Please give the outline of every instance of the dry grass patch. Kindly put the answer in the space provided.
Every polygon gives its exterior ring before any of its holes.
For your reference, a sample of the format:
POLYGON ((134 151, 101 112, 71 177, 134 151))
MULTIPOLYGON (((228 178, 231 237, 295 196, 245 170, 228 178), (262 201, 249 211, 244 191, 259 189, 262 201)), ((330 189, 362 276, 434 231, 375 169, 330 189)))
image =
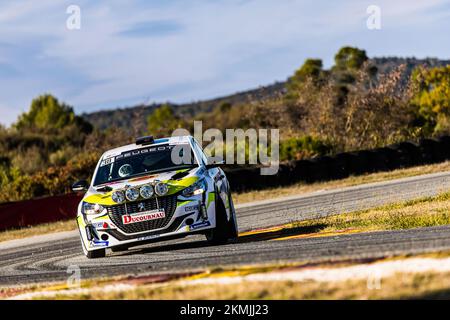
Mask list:
POLYGON ((413 298, 424 299, 450 299, 450 273, 424 273, 422 274, 398 274, 381 280, 379 290, 368 285, 367 280, 356 280, 337 282, 318 282, 312 281, 298 282, 288 281, 254 282, 246 281, 236 284, 195 285, 189 286, 170 285, 166 286, 141 286, 134 289, 115 292, 94 291, 83 294, 68 295, 60 294, 53 298, 58 299, 98 299, 102 300, 111 299, 178 299, 207 300, 211 299, 228 300, 253 299, 409 299, 413 298))
POLYGON ((32 236, 39 235, 56 232, 67 231, 71 231, 76 229, 76 223, 75 219, 72 220, 62 221, 51 223, 42 224, 34 226, 26 227, 19 229, 15 229, 3 231, 0 232, 0 242, 4 241, 17 239, 30 237, 32 236))
POLYGON ((298 195, 305 193, 329 189, 352 186, 361 184, 384 181, 433 173, 450 171, 450 160, 442 163, 414 167, 403 169, 399 169, 387 172, 382 172, 349 177, 344 179, 322 182, 308 184, 304 183, 299 183, 289 186, 248 192, 233 194, 233 199, 236 204, 241 204, 249 202, 287 196, 298 195))

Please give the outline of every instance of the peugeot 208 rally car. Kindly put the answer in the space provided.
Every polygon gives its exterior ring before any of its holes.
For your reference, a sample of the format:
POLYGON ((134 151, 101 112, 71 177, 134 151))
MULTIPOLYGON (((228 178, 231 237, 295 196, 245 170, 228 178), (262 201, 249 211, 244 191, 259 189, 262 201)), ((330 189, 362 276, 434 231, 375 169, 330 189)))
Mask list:
POLYGON ((77 220, 84 254, 89 258, 105 257, 107 247, 114 252, 127 250, 131 246, 153 241, 181 237, 191 234, 204 234, 209 242, 216 243, 223 243, 237 238, 237 227, 235 211, 227 178, 218 164, 208 163, 208 159, 195 139, 190 136, 183 136, 158 139, 149 136, 136 139, 135 143, 107 151, 102 156, 97 165, 91 183, 80 181, 73 185, 72 189, 77 192, 87 191, 78 207, 77 220))

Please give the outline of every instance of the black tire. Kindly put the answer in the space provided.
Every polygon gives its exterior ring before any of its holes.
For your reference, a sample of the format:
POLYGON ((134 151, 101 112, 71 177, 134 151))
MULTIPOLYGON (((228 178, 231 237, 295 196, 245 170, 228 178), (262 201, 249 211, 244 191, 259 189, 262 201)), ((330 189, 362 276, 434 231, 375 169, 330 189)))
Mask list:
POLYGON ((128 247, 124 245, 118 245, 120 246, 115 246, 110 248, 112 252, 120 252, 127 251, 128 249, 128 247))
POLYGON ((92 259, 98 258, 102 258, 106 256, 106 249, 96 249, 98 250, 88 251, 87 250, 86 256, 87 258, 92 259))
MULTIPOLYGON (((236 221, 234 212, 233 208, 230 202, 230 209, 233 215, 229 221, 227 220, 227 216, 225 208, 220 198, 216 193, 215 198, 216 227, 208 232, 206 235, 208 242, 212 244, 224 244, 230 241, 235 241, 238 235, 236 221)), ((229 198, 231 202, 231 198, 229 197, 229 198)))
POLYGON ((85 256, 90 259, 98 258, 102 258, 106 256, 106 249, 99 249, 91 251, 88 251, 83 242, 82 236, 78 222, 77 220, 78 229, 80 234, 80 240, 82 249, 85 256))
POLYGON ((234 242, 237 241, 238 237, 238 228, 236 214, 234 203, 232 200, 232 197, 230 192, 228 197, 229 201, 229 206, 232 214, 231 221, 228 223, 234 224, 230 227, 233 229, 231 233, 230 234, 230 240, 234 242))

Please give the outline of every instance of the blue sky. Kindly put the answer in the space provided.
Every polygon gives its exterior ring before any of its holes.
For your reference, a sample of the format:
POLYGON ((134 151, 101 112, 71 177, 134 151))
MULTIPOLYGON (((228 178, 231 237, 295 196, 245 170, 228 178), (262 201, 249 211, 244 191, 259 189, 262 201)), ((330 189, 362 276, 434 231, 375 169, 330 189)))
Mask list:
POLYGON ((49 92, 74 107, 77 113, 144 103, 171 101, 176 102, 187 102, 220 96, 284 80, 309 57, 322 58, 326 67, 331 65, 336 51, 345 44, 364 48, 370 56, 404 56, 450 58, 450 2, 439 0, 413 1, 400 0, 396 1, 353 0, 345 1, 245 0, 187 1, 175 0, 83 1, 79 0, 63 1, 46 0, 34 1, 0 1, 0 123, 8 125, 15 121, 19 113, 27 110, 33 97, 49 92), (66 29, 67 7, 73 3, 81 8, 81 30, 66 29), (381 9, 381 30, 368 30, 366 26, 367 15, 366 10, 369 5, 378 5, 381 9))

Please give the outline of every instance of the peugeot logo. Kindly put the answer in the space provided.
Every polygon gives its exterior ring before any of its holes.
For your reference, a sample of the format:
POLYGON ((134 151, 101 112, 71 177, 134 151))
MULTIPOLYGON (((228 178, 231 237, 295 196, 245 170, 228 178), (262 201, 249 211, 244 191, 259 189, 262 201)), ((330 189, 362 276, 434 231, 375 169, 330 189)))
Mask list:
POLYGON ((138 210, 140 211, 144 211, 145 209, 145 207, 144 202, 143 204, 142 202, 138 204, 138 210))

